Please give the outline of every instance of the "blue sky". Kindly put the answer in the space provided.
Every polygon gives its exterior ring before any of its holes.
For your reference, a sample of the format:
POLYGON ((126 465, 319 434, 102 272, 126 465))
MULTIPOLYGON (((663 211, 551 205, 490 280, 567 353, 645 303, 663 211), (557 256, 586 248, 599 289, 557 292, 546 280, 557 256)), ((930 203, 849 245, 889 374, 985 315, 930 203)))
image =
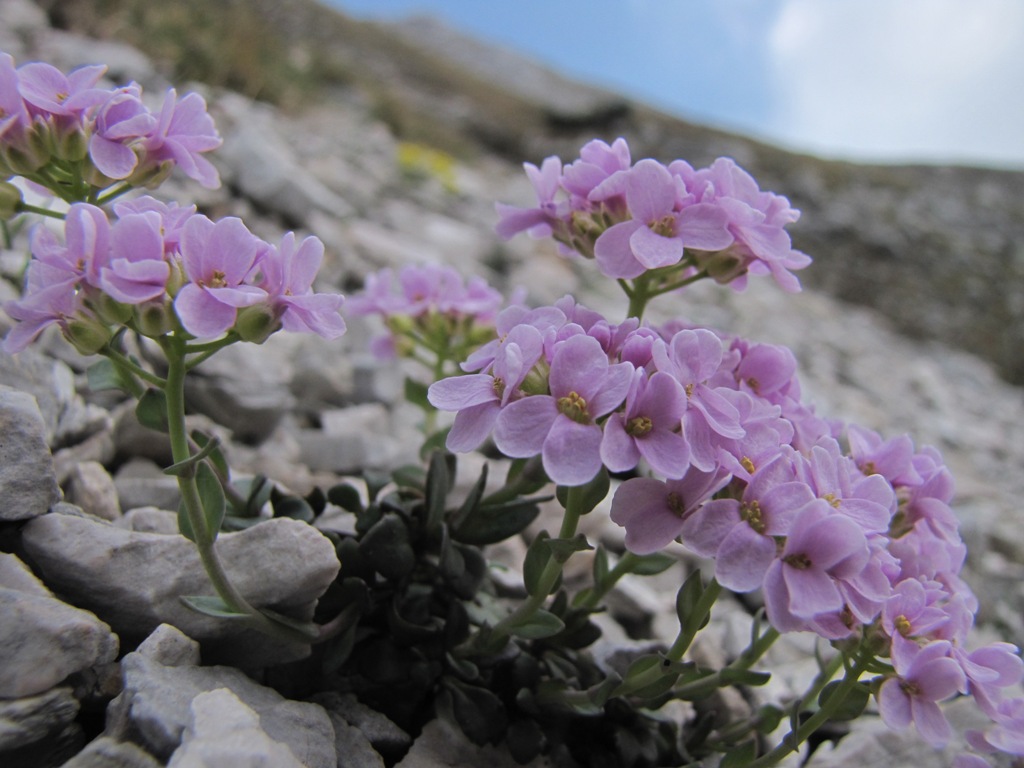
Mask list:
POLYGON ((357 18, 391 18, 427 12, 478 38, 523 52, 569 75, 622 92, 688 119, 734 130, 784 146, 829 157, 880 162, 953 162, 1024 169, 1024 1, 1012 0, 324 0, 357 18))

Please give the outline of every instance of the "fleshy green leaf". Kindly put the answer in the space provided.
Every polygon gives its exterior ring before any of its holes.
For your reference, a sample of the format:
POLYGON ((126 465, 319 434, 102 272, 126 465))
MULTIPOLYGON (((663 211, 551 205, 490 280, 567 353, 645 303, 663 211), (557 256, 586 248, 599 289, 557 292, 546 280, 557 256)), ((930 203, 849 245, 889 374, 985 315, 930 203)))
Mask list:
POLYGON ((594 585, 603 584, 609 573, 609 563, 607 551, 603 546, 597 546, 593 561, 592 576, 594 585))
POLYGON ((279 613, 268 608, 259 608, 260 612, 268 618, 275 622, 298 632, 306 636, 311 640, 318 638, 319 634, 319 627, 311 621, 302 621, 279 613))
POLYGON ((230 469, 227 461, 219 445, 218 439, 214 436, 209 436, 197 429, 191 432, 192 438, 213 464, 214 468, 220 476, 226 480, 230 478, 230 469))
POLYGON ((362 501, 358 490, 352 485, 348 483, 340 483, 329 488, 327 492, 328 501, 345 510, 351 512, 358 512, 362 510, 362 501))
POLYGON ((539 504, 547 498, 533 498, 512 501, 499 504, 478 506, 467 514, 461 522, 452 525, 452 536, 460 542, 481 546, 500 542, 519 534, 539 516, 539 504))
POLYGON ((271 496, 274 517, 285 517, 312 524, 315 518, 315 514, 311 505, 304 499, 298 496, 279 494, 275 492, 271 496))
POLYGON ((525 621, 513 627, 512 634, 525 639, 538 639, 556 635, 564 629, 564 624, 560 618, 547 611, 540 609, 525 621))
POLYGON ((426 517, 425 526, 427 531, 433 531, 440 525, 444 518, 447 495, 451 487, 452 481, 449 471, 449 455, 437 450, 431 457, 425 485, 425 495, 426 517))
POLYGON ((541 531, 531 543, 524 558, 523 567, 524 584, 529 595, 537 596, 541 589, 540 581, 542 573, 551 557, 551 549, 547 546, 551 536, 545 531, 541 531))
POLYGON ((150 429, 166 433, 168 429, 166 397, 162 391, 155 388, 149 387, 139 400, 135 409, 136 417, 141 425, 150 429))
POLYGON ((192 542, 196 542, 196 537, 191 524, 184 502, 179 503, 177 513, 177 518, 179 533, 192 542))
POLYGON ((678 561, 675 557, 662 553, 655 553, 637 557, 634 565, 631 570, 632 573, 643 576, 657 575, 668 569, 678 561))
MULTIPOLYGON (((829 718, 834 721, 844 721, 856 719, 862 714, 870 699, 870 689, 865 685, 859 683, 854 685, 829 718)), ((819 706, 824 707, 837 690, 842 681, 836 680, 827 684, 820 694, 818 700, 819 706)))
POLYGON ((456 723, 470 741, 478 745, 497 742, 504 734, 508 721, 504 706, 499 698, 493 693, 485 688, 463 682, 454 678, 444 678, 442 694, 448 694, 443 697, 439 695, 442 712, 456 723))
POLYGON ((684 582, 677 593, 676 604, 677 615, 683 628, 688 628, 693 619, 693 615, 704 590, 700 570, 695 570, 684 582))
POLYGON ((454 528, 461 525, 472 513, 480 503, 486 486, 489 465, 485 463, 482 468, 480 475, 463 502, 452 518, 451 523, 454 528))
POLYGON ((767 672, 759 672, 751 670, 739 669, 725 667, 719 673, 721 681, 729 685, 734 685, 759 686, 764 685, 771 679, 771 674, 767 672))
POLYGON ((579 533, 570 539, 555 538, 547 540, 548 547, 555 558, 559 563, 564 563, 576 552, 589 550, 593 549, 584 534, 579 533))
POLYGON ((415 554, 409 540, 409 533, 406 524, 397 514, 387 513, 363 536, 359 544, 359 553, 372 567, 386 578, 396 580, 403 578, 413 571, 416 563, 415 554))
POLYGON ((411 403, 416 405, 425 410, 430 410, 434 407, 430 405, 427 395, 428 391, 428 386, 419 381, 407 376, 404 382, 404 395, 406 400, 411 403))
POLYGON ((204 518, 208 534, 211 539, 216 538, 217 533, 220 529, 226 510, 226 503, 224 491, 219 479, 209 465, 204 462, 199 464, 197 468, 196 481, 203 509, 204 518))
POLYGON ((142 393, 143 387, 133 375, 120 367, 108 358, 104 358, 91 365, 87 371, 87 382, 91 391, 96 392, 107 390, 120 390, 136 396, 142 393))
POLYGON ((217 618, 228 619, 250 619, 250 615, 238 611, 230 607, 218 596, 183 596, 179 599, 187 606, 197 612, 217 618))
POLYGON ((742 768, 750 764, 755 758, 757 754, 756 742, 753 740, 749 740, 739 745, 734 747, 724 756, 719 764, 719 768, 742 768))

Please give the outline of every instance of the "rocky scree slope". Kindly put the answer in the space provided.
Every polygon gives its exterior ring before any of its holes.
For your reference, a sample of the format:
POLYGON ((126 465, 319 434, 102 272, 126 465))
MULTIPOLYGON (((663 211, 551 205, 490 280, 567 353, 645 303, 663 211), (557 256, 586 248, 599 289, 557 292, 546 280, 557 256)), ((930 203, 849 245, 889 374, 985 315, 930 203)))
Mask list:
MULTIPOLYGON (((167 450, 135 423, 126 404, 86 388, 84 361, 52 335, 31 351, 0 361, 5 436, 25 463, 4 461, 2 509, 15 511, 16 521, 1 523, 2 586, 42 611, 37 633, 3 645, 5 678, 0 715, 11 726, 0 741, 0 756, 16 765, 59 765, 102 730, 78 760, 136 760, 124 764, 148 766, 219 743, 229 731, 249 733, 253 744, 292 743, 282 732, 290 729, 306 741, 303 764, 339 764, 342 734, 375 766, 407 752, 408 765, 426 765, 453 740, 431 728, 410 747, 410 735, 368 725, 370 715, 340 701, 298 702, 250 685, 230 667, 198 667, 198 646, 156 623, 183 621, 147 599, 173 573, 190 569, 173 542, 175 488, 158 472, 167 450), (120 551, 120 539, 145 534, 172 569, 118 582, 115 569, 83 567, 120 551), (83 640, 71 650, 46 640, 45 625, 57 617, 83 640), (224 712, 218 737, 198 726, 211 710, 224 712), (40 581, 7 553, 32 564, 40 581), (253 730, 252 712, 258 712, 262 735, 253 730), (234 699, 212 692, 228 687, 234 699)), ((613 289, 556 255, 550 245, 522 239, 502 244, 493 237, 493 200, 527 204, 532 193, 518 166, 492 142, 450 160, 454 184, 398 161, 404 138, 369 91, 354 81, 313 105, 280 109, 219 87, 179 84, 204 90, 226 143, 216 157, 225 185, 212 193, 177 178, 161 192, 197 202, 212 216, 238 215, 268 240, 290 227, 321 236, 329 248, 324 283, 353 289, 370 269, 428 261, 480 272, 504 289, 526 284, 539 304, 574 291, 584 303, 615 317, 625 308, 613 289)), ((1024 642, 1024 552, 1017 504, 1024 491, 1024 398, 986 361, 940 341, 911 341, 880 313, 842 303, 816 287, 814 273, 833 270, 828 254, 842 247, 842 238, 808 250, 817 260, 802 276, 811 289, 794 298, 761 281, 742 295, 707 286, 660 307, 664 316, 686 314, 690 319, 795 349, 807 396, 824 416, 854 420, 892 436, 904 431, 941 450, 958 478, 958 510, 970 548, 968 579, 983 603, 979 621, 984 638, 1024 642)), ((375 362, 364 353, 372 327, 352 321, 350 334, 335 343, 278 335, 262 346, 235 346, 203 365, 188 397, 194 419, 222 436, 236 472, 263 472, 299 494, 366 467, 387 468, 407 461, 416 442, 414 419, 401 403, 401 365, 375 362)), ((859 193, 842 184, 821 200, 888 189, 891 204, 912 199, 922 227, 941 210, 968 212, 974 204, 955 181, 976 172, 959 169, 867 169, 796 158, 805 173, 786 177, 782 152, 703 129, 660 133, 649 125, 630 140, 699 163, 727 153, 758 174, 764 186, 800 199, 784 179, 816 189, 834 184, 833 168, 866 178, 859 193), (950 178, 947 208, 928 205, 929 179, 950 178)), ((167 69, 137 48, 56 29, 29 0, 0 0, 0 47, 22 61, 42 58, 64 68, 105 61, 117 82, 136 78, 150 94, 168 85, 167 69)), ((818 765, 861 766, 865 745, 883 744, 877 764, 899 766, 908 753, 922 766, 947 764, 950 756, 934 755, 909 734, 876 733, 868 718, 833 751, 816 755, 818 765)), ((629 583, 612 618, 649 628, 656 642, 672 614, 672 583, 629 583)), ((281 659, 281 649, 253 646, 252 639, 218 636, 216 627, 189 626, 207 665, 236 658, 244 648, 250 669, 281 659)), ((552 150, 572 157, 587 127, 560 126, 524 139, 522 159, 536 160, 552 150)), ((294 594, 268 598, 303 611, 335 566, 317 553, 293 582, 294 594)), ((24 246, 2 252, 0 299, 13 297, 25 255, 24 246)), ((780 645, 776 694, 785 695, 787 679, 799 673, 799 649, 780 645)), ((621 547, 621 532, 598 513, 587 535, 621 547)), ((716 638, 742 637, 743 610, 725 616, 716 638)), ((448 765, 498 764, 494 756, 447 754, 448 765)), ((1017 176, 977 171, 978 188, 1017 176)), ((608 637, 628 648, 635 639, 609 625, 608 637)), ((805 203, 804 227, 819 214, 805 203)), ((992 217, 1004 198, 997 183, 992 217)), ((303 551, 320 552, 312 540, 303 551)))

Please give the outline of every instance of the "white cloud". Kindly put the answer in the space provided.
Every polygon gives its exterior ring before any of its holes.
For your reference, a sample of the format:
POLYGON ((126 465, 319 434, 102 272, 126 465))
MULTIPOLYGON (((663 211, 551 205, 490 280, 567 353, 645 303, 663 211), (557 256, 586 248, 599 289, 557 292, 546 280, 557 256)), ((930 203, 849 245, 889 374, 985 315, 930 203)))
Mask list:
POLYGON ((765 132, 784 140, 829 154, 882 159, 946 159, 1024 165, 1024 3, 1009 0, 893 0, 784 0, 770 35, 769 56, 776 109, 765 132))

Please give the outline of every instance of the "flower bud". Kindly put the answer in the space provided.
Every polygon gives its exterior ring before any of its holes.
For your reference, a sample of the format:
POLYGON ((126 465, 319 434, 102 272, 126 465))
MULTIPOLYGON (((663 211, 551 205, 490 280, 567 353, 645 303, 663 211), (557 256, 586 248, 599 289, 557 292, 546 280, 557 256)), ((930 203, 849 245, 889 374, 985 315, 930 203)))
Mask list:
POLYGON ((70 162, 78 162, 84 159, 88 153, 88 141, 84 131, 79 125, 72 125, 68 129, 59 131, 55 137, 56 141, 55 154, 59 159, 70 162))
POLYGON ((134 308, 134 324, 139 333, 150 338, 158 338, 172 331, 176 325, 176 318, 171 303, 162 300, 143 303, 134 308))
POLYGON ((105 346, 112 336, 110 329, 96 318, 89 316, 80 316, 69 321, 64 329, 64 337, 83 355, 91 355, 96 353, 105 346))
POLYGON ((725 250, 714 252, 696 252, 696 258, 698 265, 706 271, 710 277, 720 284, 726 284, 747 272, 747 261, 739 254, 730 248, 725 250))
POLYGON ((0 220, 8 220, 18 213, 23 200, 22 193, 19 188, 7 181, 0 182, 0 220))
POLYGON ((240 309, 233 329, 243 341, 261 344, 275 332, 281 328, 281 324, 276 314, 269 305, 256 305, 240 309))
POLYGON ((173 160, 165 160, 158 164, 146 163, 141 156, 135 171, 125 180, 134 187, 144 187, 151 190, 160 186, 170 175, 175 165, 173 160))
POLYGON ((132 310, 130 306, 117 301, 105 293, 99 292, 88 302, 90 306, 102 322, 113 325, 120 325, 128 321, 132 314, 132 310))

